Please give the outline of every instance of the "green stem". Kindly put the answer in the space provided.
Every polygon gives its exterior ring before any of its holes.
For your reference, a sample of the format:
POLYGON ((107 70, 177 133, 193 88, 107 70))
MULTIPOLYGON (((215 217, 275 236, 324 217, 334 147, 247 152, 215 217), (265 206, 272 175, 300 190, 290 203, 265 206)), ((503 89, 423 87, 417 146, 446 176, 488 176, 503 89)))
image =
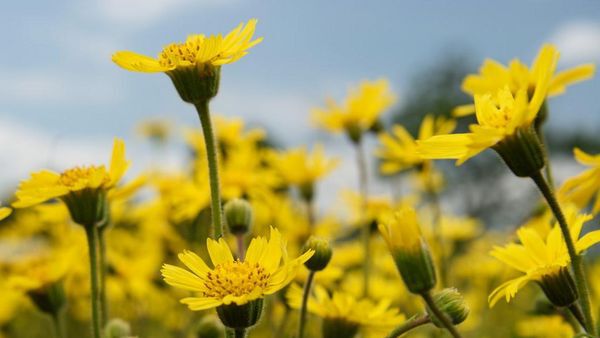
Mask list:
POLYGON ((105 231, 106 227, 102 227, 104 228, 98 230, 99 257, 99 265, 100 276, 99 280, 100 290, 100 296, 101 318, 101 325, 104 326, 108 323, 108 305, 106 291, 106 279, 107 265, 105 231))
POLYGON ((432 322, 428 315, 423 315, 419 316, 415 315, 391 331, 385 338, 395 338, 400 336, 409 331, 418 327, 432 322))
POLYGON ((242 261, 244 260, 245 256, 245 235, 243 234, 237 234, 236 237, 238 256, 238 258, 242 261))
POLYGON ((564 315, 568 321, 575 331, 575 332, 579 332, 581 327, 585 327, 585 318, 578 304, 574 303, 568 307, 568 311, 564 311, 564 315))
POLYGON ((304 338, 304 330, 306 322, 307 308, 308 299, 309 297, 311 288, 315 273, 314 271, 310 270, 303 290, 303 294, 301 306, 300 310, 300 314, 298 334, 298 338, 304 338))
POLYGON ((58 338, 66 338, 66 335, 63 329, 63 327, 61 319, 60 310, 56 311, 53 311, 51 314, 53 324, 55 331, 55 337, 58 338))
MULTIPOLYGON (((357 168, 359 179, 359 188, 362 208, 361 213, 366 214, 367 213, 368 201, 368 180, 367 165, 362 141, 358 140, 355 144, 357 159, 357 168)), ((363 280, 363 297, 369 297, 369 284, 371 263, 370 258, 370 229, 371 225, 369 220, 364 217, 365 224, 362 224, 362 236, 364 253, 363 280)))
POLYGON ((228 329, 227 328, 226 333, 227 338, 243 338, 247 337, 247 330, 245 329, 228 329))
POLYGON ((98 235, 97 228, 95 224, 85 226, 86 235, 88 243, 90 267, 91 290, 90 294, 92 311, 92 332, 93 338, 101 338, 101 311, 99 301, 98 269, 97 245, 98 239, 98 235))
POLYGON ((457 338, 461 338, 461 336, 456 329, 448 317, 438 308, 433 299, 430 292, 425 292, 421 295, 428 307, 435 316, 443 325, 449 332, 453 337, 457 338))
POLYGON ((209 171, 209 179, 211 194, 211 214, 213 226, 213 235, 215 239, 222 237, 223 231, 222 211, 218 169, 218 157, 217 146, 212 126, 208 104, 208 100, 201 103, 195 104, 201 122, 206 148, 207 159, 209 171))
POLYGON ((580 298, 580 302, 586 324, 585 327, 587 332, 596 336, 596 329, 593 320, 591 309, 590 297, 584 271, 582 257, 576 253, 575 245, 565 218, 563 213, 551 187, 544 178, 540 171, 531 177, 544 197, 559 224, 568 252, 574 274, 576 287, 580 298))

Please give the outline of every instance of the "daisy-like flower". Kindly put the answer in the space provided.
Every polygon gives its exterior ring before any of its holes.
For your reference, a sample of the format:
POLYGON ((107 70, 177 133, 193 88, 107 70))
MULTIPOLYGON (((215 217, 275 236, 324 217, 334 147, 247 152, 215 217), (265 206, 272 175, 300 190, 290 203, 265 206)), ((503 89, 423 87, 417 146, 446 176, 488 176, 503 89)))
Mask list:
POLYGON ((12 209, 7 207, 2 207, 0 204, 0 220, 2 220, 6 218, 12 213, 12 209))
POLYGON ((312 198, 313 186, 315 182, 329 173, 339 164, 339 160, 335 159, 329 159, 325 157, 323 146, 319 144, 315 146, 312 153, 308 153, 306 147, 301 147, 280 152, 273 151, 267 154, 267 158, 269 162, 276 170, 286 183, 300 188, 302 192, 308 194, 308 199, 312 198))
MULTIPOLYGON (((320 285, 314 285, 313 293, 309 298, 307 304, 307 310, 323 319, 322 329, 324 337, 354 337, 360 329, 367 336, 381 337, 385 333, 405 320, 405 316, 397 309, 390 306, 391 302, 388 298, 375 302, 367 298, 357 298, 351 294, 341 291, 334 291, 332 295, 320 285)), ((289 305, 294 308, 299 309, 302 302, 302 290, 299 286, 294 284, 290 288, 286 296, 289 305)))
POLYGON ((470 133, 443 135, 438 135, 422 141, 417 141, 419 154, 426 159, 457 159, 457 166, 488 148, 492 148, 498 152, 513 172, 520 177, 527 177, 539 171, 545 164, 544 153, 538 138, 533 128, 533 123, 547 94, 550 77, 556 66, 558 53, 550 50, 544 50, 538 60, 537 84, 532 98, 528 101, 528 94, 524 88, 518 90, 514 96, 508 85, 494 94, 475 95, 475 101, 477 124, 470 125, 470 133))
MULTIPOLYGON (((539 84, 540 79, 539 74, 545 71, 543 62, 544 54, 558 54, 555 46, 551 44, 545 44, 540 50, 533 64, 529 67, 517 59, 512 60, 507 67, 494 60, 489 59, 485 60, 479 70, 479 74, 471 74, 465 77, 462 86, 463 91, 474 96, 496 91, 507 85, 514 95, 521 89, 526 89, 529 94, 533 93, 539 84)), ((595 64, 584 64, 563 71, 556 74, 550 72, 549 87, 545 97, 551 97, 563 94, 566 90, 567 86, 589 79, 594 76, 595 70, 595 64)), ((471 114, 476 111, 473 105, 458 106, 453 113, 457 116, 462 116, 471 114)))
MULTIPOLYGON (((508 303, 524 285, 533 281, 539 284, 550 301, 557 306, 563 307, 568 306, 577 300, 577 296, 574 283, 568 269, 570 262, 570 258, 565 244, 561 236, 560 226, 556 223, 546 237, 542 237, 535 229, 528 227, 522 227, 517 230, 517 235, 520 243, 511 243, 502 247, 497 246, 491 251, 491 255, 502 262, 525 274, 521 276, 503 283, 490 294, 488 300, 491 308, 501 299, 505 298, 508 303)), ((572 238, 576 240, 575 247, 578 254, 600 241, 600 230, 590 232, 580 238, 581 231, 584 223, 592 219, 592 215, 578 214, 575 208, 571 206, 565 209, 567 221, 572 238)))
POLYGON ((563 184, 558 191, 559 199, 573 203, 581 208, 586 207, 591 201, 595 199, 592 211, 595 214, 600 211, 600 155, 592 155, 584 152, 578 148, 574 148, 574 153, 575 157, 578 162, 591 168, 574 177, 567 179, 563 184))
MULTIPOLYGON (((417 152, 417 143, 415 139, 402 125, 397 124, 392 127, 392 133, 381 133, 378 138, 381 145, 376 151, 375 155, 381 159, 380 172, 387 175, 394 174, 406 169, 416 166, 422 165, 425 161, 417 152)), ((451 133, 456 126, 456 121, 442 116, 436 118, 428 113, 421 123, 417 140, 425 140, 435 135, 451 133)))
POLYGON ((328 99, 325 108, 315 108, 312 112, 312 117, 315 123, 320 127, 332 133, 346 132, 351 139, 355 142, 359 140, 361 135, 372 128, 377 122, 382 113, 394 104, 396 98, 390 89, 389 83, 386 79, 382 79, 375 81, 363 81, 358 88, 351 89, 344 103, 340 105, 332 99, 328 99))
POLYGON ((112 56, 112 60, 121 67, 130 71, 149 73, 166 73, 172 80, 183 101, 195 104, 205 103, 217 94, 220 80, 220 67, 225 64, 233 63, 247 54, 249 49, 261 42, 262 38, 252 40, 256 26, 257 20, 252 18, 246 25, 242 23, 224 37, 220 34, 207 36, 203 34, 190 35, 184 43, 171 43, 165 47, 156 59, 129 51, 119 51, 112 56))
MULTIPOLYGON (((245 306, 252 307, 258 304, 261 309, 263 298, 282 289, 294 279, 299 268, 315 253, 311 250, 292 260, 288 259, 286 251, 286 244, 278 230, 271 228, 269 240, 260 236, 251 240, 243 262, 234 258, 225 240, 221 238, 217 241, 207 238, 207 247, 213 267, 209 267, 202 259, 192 252, 184 251, 178 255, 179 259, 191 271, 165 263, 161 271, 165 281, 172 286, 196 292, 195 296, 182 299, 181 302, 188 305, 189 309, 196 311, 217 308, 220 317, 226 326, 235 327, 228 315, 230 309, 241 309, 245 306)), ((260 314, 260 309, 254 310, 255 318, 250 318, 250 322, 243 324, 245 328, 254 325, 260 314)))
POLYGON ((109 169, 102 165, 95 165, 71 168, 60 173, 45 170, 32 174, 30 179, 21 182, 15 194, 17 200, 11 205, 16 208, 25 208, 57 198, 65 202, 71 214, 73 221, 82 225, 94 224, 104 218, 106 196, 109 190, 116 186, 128 168, 129 163, 125 158, 125 145, 123 141, 115 138, 109 169))

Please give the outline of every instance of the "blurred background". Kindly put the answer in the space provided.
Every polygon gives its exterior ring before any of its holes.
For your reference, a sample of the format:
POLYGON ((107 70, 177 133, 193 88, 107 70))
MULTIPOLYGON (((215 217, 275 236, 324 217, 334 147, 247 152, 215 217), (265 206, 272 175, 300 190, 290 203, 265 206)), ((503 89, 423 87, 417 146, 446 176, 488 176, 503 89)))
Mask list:
MULTIPOLYGON (((147 144, 134 133, 136 124, 145 119, 158 117, 170 120, 176 125, 199 126, 193 107, 183 105, 166 76, 159 74, 152 76, 124 72, 110 61, 111 53, 126 49, 155 56, 166 43, 184 40, 189 33, 224 32, 252 17, 260 19, 256 35, 265 37, 264 42, 245 59, 224 69, 220 94, 213 103, 213 111, 226 116, 240 116, 251 125, 263 126, 276 144, 291 146, 319 141, 325 142, 328 152, 353 162, 351 151, 344 144, 311 128, 309 117, 310 108, 322 104, 327 95, 340 100, 350 85, 362 79, 389 78, 399 96, 399 102, 386 119, 415 125, 424 113, 446 114, 454 104, 467 102, 467 97, 460 93, 460 82, 465 73, 474 72, 486 56, 505 63, 516 57, 530 63, 543 42, 554 42, 561 52, 560 69, 580 63, 600 61, 600 3, 595 1, 574 2, 569 5, 559 1, 505 1, 500 5, 478 1, 444 2, 424 1, 378 1, 376 5, 358 1, 305 1, 301 2, 218 0, 92 0, 88 1, 25 1, 4 3, 0 16, 3 28, 0 33, 5 52, 0 54, 0 155, 3 164, 0 185, 9 191, 31 171, 45 167, 60 169, 78 163, 97 162, 108 153, 113 136, 123 137, 134 155, 132 176, 151 161, 147 144), (431 91, 432 86, 447 90, 431 91)), ((569 89, 569 94, 552 99, 549 139, 555 148, 568 151, 576 139, 588 152, 598 147, 599 108, 595 102, 600 89, 600 80, 596 78, 569 89)), ((324 185, 337 190, 355 177, 352 165, 342 165, 342 171, 327 180, 324 185)), ((159 163, 176 168, 182 161, 182 148, 174 146, 164 153, 159 163)), ((556 174, 562 178, 566 161, 556 174)))

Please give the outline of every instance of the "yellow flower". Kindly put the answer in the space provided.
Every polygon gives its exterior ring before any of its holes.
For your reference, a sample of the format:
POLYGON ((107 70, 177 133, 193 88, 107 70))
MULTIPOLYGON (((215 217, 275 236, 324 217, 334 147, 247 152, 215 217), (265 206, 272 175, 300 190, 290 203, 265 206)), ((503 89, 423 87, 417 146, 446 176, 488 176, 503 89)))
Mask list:
POLYGON ((315 108, 312 112, 312 117, 315 123, 324 129, 333 133, 345 132, 355 141, 363 133, 369 130, 377 121, 381 114, 391 106, 396 100, 395 96, 390 90, 388 81, 384 79, 374 81, 362 81, 358 88, 351 89, 346 100, 342 105, 338 105, 333 99, 327 99, 327 108, 315 108))
POLYGON ((417 217, 416 211, 412 208, 404 205, 394 216, 386 222, 379 223, 379 229, 382 236, 386 242, 390 250, 394 252, 399 251, 412 252, 420 250, 423 239, 417 217))
POLYGON ((470 133, 443 135, 438 135, 422 141, 417 141, 419 154, 425 159, 457 159, 457 166, 486 149, 494 146, 520 133, 531 126, 539 111, 548 90, 548 84, 557 62, 558 54, 549 50, 540 55, 539 61, 539 70, 536 74, 538 79, 534 94, 529 102, 526 89, 520 88, 514 96, 509 87, 505 86, 497 92, 491 94, 475 95, 476 116, 478 123, 470 125, 470 133))
MULTIPOLYGON (((532 281, 539 282, 551 302, 553 295, 547 293, 545 285, 549 280, 558 279, 560 275, 568 271, 570 260, 567 249, 562 237, 559 225, 556 223, 544 239, 535 229, 528 227, 522 227, 517 230, 517 234, 520 244, 511 243, 501 247, 495 246, 491 253, 492 256, 509 266, 525 274, 524 275, 506 282, 495 289, 488 297, 490 307, 495 305, 497 301, 504 297, 508 303, 523 286, 532 281)), ((577 214, 575 207, 570 206, 565 209, 567 221, 569 225, 572 238, 576 240, 575 247, 578 254, 600 241, 600 230, 590 232, 580 238, 581 231, 584 223, 591 219, 592 215, 577 214)), ((561 291, 568 292, 568 290, 561 289, 561 291)))
POLYGON ((138 134, 151 140, 159 144, 166 142, 170 135, 172 130, 172 126, 170 122, 171 121, 159 119, 149 119, 144 121, 137 125, 136 130, 138 134))
POLYGON ((286 183, 300 187, 307 185, 311 185, 315 182, 329 173, 339 164, 339 160, 335 159, 329 159, 325 157, 323 146, 319 144, 314 147, 312 154, 308 153, 306 147, 302 147, 291 149, 281 152, 272 151, 268 153, 267 158, 269 162, 277 171, 279 175, 283 178, 286 183))
MULTIPOLYGON (((463 91, 474 96, 496 91, 507 85, 512 93, 516 94, 519 90, 524 89, 531 95, 540 84, 540 73, 546 72, 544 61, 544 54, 558 54, 555 46, 550 44, 545 44, 541 49, 530 69, 518 59, 513 59, 508 67, 490 59, 485 60, 481 67, 478 74, 470 74, 464 80, 462 86, 463 91)), ((586 64, 565 70, 555 75, 553 70, 549 75, 549 85, 547 94, 545 96, 550 97, 562 94, 566 91, 566 87, 570 85, 593 77, 595 70, 595 64, 586 64)), ((462 116, 471 114, 475 110, 472 104, 458 107, 454 112, 454 116, 462 116)))
MULTIPOLYGON (((381 159, 380 170, 382 174, 394 174, 398 172, 423 163, 423 158, 418 154, 416 141, 413 137, 402 125, 397 124, 392 127, 392 134, 382 133, 378 136, 381 147, 376 150, 376 156, 381 159)), ((428 113, 423 120, 419 129, 418 140, 424 140, 439 134, 447 134, 452 132, 456 125, 456 121, 442 116, 435 118, 428 113)))
POLYGON ((550 316, 533 316, 520 320, 517 324, 517 331, 520 337, 539 338, 572 338, 575 334, 572 327, 559 315, 552 315, 550 316))
POLYGON ((11 208, 3 207, 0 206, 0 220, 2 220, 6 218, 12 213, 12 209, 11 208))
MULTIPOLYGON (((259 128, 247 129, 244 122, 241 118, 226 118, 217 114, 214 119, 215 136, 223 153, 227 152, 230 148, 239 146, 243 143, 249 143, 254 144, 264 139, 266 134, 264 130, 259 128)), ((187 143, 197 154, 204 154, 206 149, 205 142, 202 132, 196 129, 186 129, 184 132, 184 136, 187 143)))
MULTIPOLYGON (((327 322, 339 324, 342 323, 346 326, 355 328, 357 330, 362 329, 368 332, 371 331, 380 332, 379 336, 405 320, 405 316, 400 313, 398 309, 390 307, 391 302, 388 298, 375 302, 367 298, 358 298, 348 293, 341 291, 334 291, 331 296, 326 289, 319 285, 314 285, 313 292, 308 300, 307 307, 308 312, 312 313, 324 319, 324 330, 326 330, 327 322)), ((300 287, 294 284, 290 288, 286 296, 289 305, 293 308, 300 309, 302 298, 302 291, 300 287)), ((325 333, 323 337, 329 337, 325 333)))
POLYGON ((262 41, 262 37, 251 41, 258 20, 252 18, 244 27, 243 22, 223 38, 222 34, 206 36, 202 34, 196 35, 190 35, 184 43, 173 43, 166 46, 156 59, 129 51, 119 51, 113 55, 112 60, 126 70, 149 73, 173 71, 177 68, 183 68, 201 64, 206 64, 214 66, 218 66, 235 62, 247 54, 249 49, 262 41))
POLYGON ((210 268, 200 257, 189 251, 178 254, 179 258, 192 272, 166 263, 161 271, 166 282, 173 286, 199 293, 194 297, 185 298, 180 301, 188 306, 191 310, 198 311, 231 304, 241 305, 274 293, 280 290, 293 280, 299 267, 313 255, 314 251, 309 251, 292 260, 288 259, 285 248, 285 243, 278 230, 271 228, 270 239, 259 237, 253 239, 248 248, 244 261, 235 260, 225 240, 221 238, 217 241, 207 238, 207 246, 214 268, 210 268))
POLYGON ((30 179, 21 182, 16 193, 17 201, 12 204, 14 208, 22 208, 32 206, 56 198, 67 199, 74 198, 78 198, 79 193, 87 191, 101 191, 106 192, 117 184, 129 166, 129 162, 125 158, 125 145, 123 141, 119 139, 115 139, 109 168, 107 169, 104 165, 77 167, 66 170, 59 174, 49 170, 45 170, 32 174, 30 179))
POLYGON ((595 214, 600 211, 600 155, 594 155, 588 154, 577 148, 574 149, 575 158, 580 163, 592 167, 580 174, 565 181, 558 191, 559 199, 571 202, 582 208, 586 207, 595 198, 592 212, 595 214))

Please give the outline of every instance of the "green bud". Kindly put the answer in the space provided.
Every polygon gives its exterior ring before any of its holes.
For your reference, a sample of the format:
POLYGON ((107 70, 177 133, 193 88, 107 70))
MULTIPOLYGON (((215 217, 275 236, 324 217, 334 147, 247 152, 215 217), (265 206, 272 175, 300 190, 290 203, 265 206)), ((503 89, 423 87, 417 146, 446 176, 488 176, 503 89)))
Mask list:
POLYGON ((538 283, 541 287, 548 300, 554 305, 558 307, 568 307, 578 300, 578 295, 574 281, 567 267, 561 267, 556 274, 543 275, 541 279, 538 283))
POLYGON ((109 321, 106 325, 104 335, 107 338, 125 338, 131 336, 131 328, 129 323, 119 318, 114 318, 109 321))
POLYGON ((538 172, 546 165, 546 161, 544 153, 543 147, 532 125, 527 127, 522 127, 517 129, 514 134, 506 137, 492 148, 501 156, 501 157, 514 174, 519 177, 530 177, 538 172))
POLYGON ((40 311, 49 314, 57 314, 63 309, 67 302, 65 293, 61 280, 42 287, 38 289, 29 291, 27 294, 32 301, 40 311))
POLYGON ((392 252, 393 257, 399 272, 408 290, 414 294, 422 294, 431 290, 436 285, 436 277, 434 264, 427 245, 421 240, 420 249, 413 251, 409 250, 405 251, 400 249, 392 252))
POLYGON ((74 222, 85 227, 88 226, 96 226, 103 222, 108 212, 108 203, 105 190, 100 188, 96 189, 90 188, 86 188, 79 191, 71 192, 61 198, 66 205, 74 222))
POLYGON ((258 321, 262 313, 263 305, 263 298, 259 298, 242 305, 238 305, 234 303, 227 305, 222 305, 216 308, 217 313, 220 320, 226 327, 234 329, 245 329, 254 326, 258 321))
POLYGON ((183 101, 193 104, 198 104, 205 103, 217 95, 220 81, 220 66, 216 66, 206 63, 197 63, 197 64, 184 67, 180 67, 166 72, 171 79, 178 93, 183 101))
POLYGON ((233 199, 225 204, 224 208, 224 212, 226 223, 229 228, 230 232, 235 235, 240 235, 247 234, 250 230, 252 222, 253 216, 253 211, 250 203, 243 199, 233 199))
MULTIPOLYGON (((468 317, 470 310, 465 301, 462 295, 458 292, 456 288, 446 288, 436 293, 433 297, 434 302, 441 312, 450 318, 452 324, 456 325, 462 323, 468 317)), ((427 311, 434 325, 439 328, 443 328, 444 324, 427 308, 427 311)))
POLYGON ((330 261, 332 257, 332 249, 328 241, 317 237, 311 236, 306 242, 303 247, 302 252, 305 252, 312 249, 315 253, 309 260, 304 263, 307 268, 312 271, 321 271, 327 266, 330 261))
POLYGON ((355 337, 359 330, 359 325, 356 323, 348 321, 342 318, 324 318, 322 321, 322 337, 331 338, 351 338, 355 337))
POLYGON ((220 338, 224 336, 224 327, 216 316, 212 315, 205 315, 200 321, 197 328, 196 333, 196 338, 220 338))

